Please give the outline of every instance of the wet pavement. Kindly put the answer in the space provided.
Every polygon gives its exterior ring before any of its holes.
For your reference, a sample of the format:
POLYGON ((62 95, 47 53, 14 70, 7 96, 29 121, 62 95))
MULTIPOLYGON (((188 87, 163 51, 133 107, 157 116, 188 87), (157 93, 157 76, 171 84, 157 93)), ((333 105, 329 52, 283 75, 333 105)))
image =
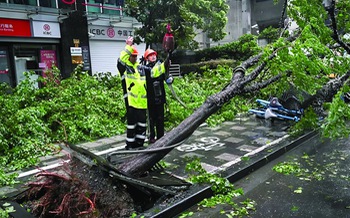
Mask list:
MULTIPOLYGON (((227 178, 237 187, 242 187, 245 193, 244 198, 251 198, 257 202, 256 211, 251 217, 329 217, 326 212, 315 213, 315 208, 321 207, 321 211, 331 207, 327 202, 322 203, 317 199, 325 199, 333 193, 337 194, 339 200, 331 205, 337 208, 341 208, 345 205, 350 205, 349 201, 350 195, 348 188, 350 182, 349 165, 344 164, 342 168, 349 170, 343 172, 339 177, 345 178, 345 182, 340 185, 333 184, 334 181, 323 180, 329 186, 324 186, 320 184, 314 185, 294 177, 290 177, 275 173, 271 169, 277 162, 289 157, 301 147, 308 147, 311 153, 320 154, 319 143, 313 132, 307 133, 301 138, 293 138, 287 134, 287 130, 292 121, 277 121, 273 122, 251 116, 241 116, 232 121, 226 122, 217 127, 213 128, 201 125, 185 143, 173 149, 163 160, 166 164, 165 173, 181 180, 187 179, 188 174, 185 170, 186 165, 192 157, 200 158, 202 167, 211 173, 218 173, 227 178), (293 191, 297 187, 303 187, 303 193, 297 195, 293 191), (299 146, 304 142, 311 146, 299 146), (313 201, 312 205, 306 204, 313 201), (306 184, 298 184, 303 181, 306 184)), ((225 206, 214 208, 200 212, 196 210, 198 202, 212 194, 209 186, 203 185, 192 185, 187 190, 180 193, 170 201, 159 202, 139 216, 148 217, 176 217, 185 210, 189 208, 195 212, 195 217, 228 217, 220 214, 220 210, 226 210, 225 206)), ((125 135, 122 135, 90 142, 79 144, 79 146, 103 157, 112 152, 123 150, 124 146, 125 135)), ((41 169, 50 169, 61 165, 63 160, 68 162, 67 151, 63 150, 60 154, 42 158, 41 169)), ((20 178, 24 181, 32 178, 38 170, 33 168, 20 171, 20 178)), ((19 191, 20 187, 0 187, 0 195, 10 196, 19 191)), ((331 214, 340 215, 334 217, 348 217, 340 210, 331 214)), ((345 140, 339 144, 347 144, 347 150, 341 152, 349 154, 349 142, 345 140)), ((325 158, 314 161, 323 166, 325 158)), ((300 150, 296 155, 305 152, 300 150)), ((331 146, 323 145, 326 149, 331 146)), ((347 157, 342 157, 348 161, 347 157)))
MULTIPOLYGON (((315 135, 288 152, 241 179, 233 183, 236 188, 242 188, 245 194, 234 201, 241 202, 247 199, 251 199, 256 202, 255 211, 250 212, 249 217, 313 217, 321 218, 325 217, 336 218, 340 217, 345 218, 350 216, 350 138, 333 141, 326 140, 322 141, 318 135, 315 135), (301 163, 300 168, 304 170, 299 175, 283 175, 272 170, 273 167, 281 163, 301 163)), ((214 208, 197 210, 198 206, 194 206, 188 210, 194 212, 193 217, 228 217, 219 211, 223 211, 228 213, 233 209, 227 205, 222 205, 214 208)))

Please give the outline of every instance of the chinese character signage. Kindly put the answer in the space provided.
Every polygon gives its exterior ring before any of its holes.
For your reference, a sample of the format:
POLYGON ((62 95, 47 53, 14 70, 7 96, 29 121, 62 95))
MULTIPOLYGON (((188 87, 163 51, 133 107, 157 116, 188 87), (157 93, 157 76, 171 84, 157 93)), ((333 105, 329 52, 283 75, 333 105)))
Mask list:
POLYGON ((83 64, 84 62, 83 66, 83 70, 91 70, 90 67, 90 63, 89 48, 88 46, 82 46, 82 50, 83 64))
POLYGON ((5 36, 24 37, 31 37, 31 33, 30 24, 29 20, 10 19, 4 18, 0 18, 0 36, 5 36))
POLYGON ((70 50, 71 52, 72 64, 83 64, 82 48, 80 47, 71 47, 70 50))
POLYGON ((44 74, 43 72, 43 76, 45 76, 45 72, 50 70, 52 69, 52 65, 56 65, 57 60, 56 58, 56 54, 55 50, 40 50, 40 60, 39 67, 42 68, 43 68, 44 74))
POLYGON ((32 21, 33 31, 33 36, 36 37, 55 38, 59 38, 61 37, 59 24, 54 22, 32 21))
POLYGON ((90 37, 94 39, 109 40, 123 40, 127 39, 128 36, 132 36, 133 34, 133 30, 132 28, 122 27, 109 27, 103 26, 91 25, 87 28, 89 28, 90 37))

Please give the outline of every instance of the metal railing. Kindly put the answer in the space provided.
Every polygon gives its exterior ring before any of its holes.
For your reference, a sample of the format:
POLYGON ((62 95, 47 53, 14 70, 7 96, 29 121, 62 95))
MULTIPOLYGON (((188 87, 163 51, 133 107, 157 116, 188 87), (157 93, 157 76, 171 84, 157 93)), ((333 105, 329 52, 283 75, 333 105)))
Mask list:
POLYGON ((173 76, 181 76, 181 71, 180 64, 171 64, 169 68, 169 74, 171 74, 173 76))

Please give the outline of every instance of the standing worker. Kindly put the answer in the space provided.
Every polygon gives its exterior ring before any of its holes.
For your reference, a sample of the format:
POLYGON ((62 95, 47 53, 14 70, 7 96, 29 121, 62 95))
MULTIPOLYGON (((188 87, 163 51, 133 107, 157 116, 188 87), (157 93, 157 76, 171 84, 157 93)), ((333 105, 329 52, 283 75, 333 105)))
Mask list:
POLYGON ((127 119, 126 150, 143 147, 144 141, 146 137, 146 117, 147 103, 146 80, 146 74, 150 74, 151 68, 146 67, 140 65, 137 61, 137 57, 138 53, 137 49, 133 45, 133 37, 129 37, 126 41, 126 45, 124 50, 122 51, 118 60, 118 69, 124 70, 121 75, 124 79, 123 90, 125 95, 124 98, 126 103, 127 119))
POLYGON ((155 143, 156 139, 160 139, 164 134, 164 109, 166 101, 166 96, 164 86, 164 81, 170 85, 173 81, 172 75, 168 76, 168 71, 170 64, 170 52, 165 60, 162 64, 160 61, 157 61, 157 52, 151 49, 147 49, 145 52, 144 57, 147 62, 146 66, 152 68, 150 75, 146 75, 147 79, 147 93, 148 109, 149 129, 150 133, 149 138, 149 143, 155 143))

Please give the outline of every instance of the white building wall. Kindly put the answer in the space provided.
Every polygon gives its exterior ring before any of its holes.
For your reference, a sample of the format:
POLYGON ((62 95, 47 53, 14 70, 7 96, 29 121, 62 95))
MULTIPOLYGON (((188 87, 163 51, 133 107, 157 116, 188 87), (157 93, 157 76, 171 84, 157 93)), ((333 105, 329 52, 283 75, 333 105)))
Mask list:
MULTIPOLYGON (((282 13, 283 6, 283 2, 279 1, 280 3, 274 4, 273 0, 227 0, 227 4, 228 4, 230 8, 227 15, 228 21, 225 27, 225 30, 227 34, 223 39, 217 42, 210 41, 210 47, 225 44, 236 40, 243 35, 249 33, 256 34, 258 29, 263 28, 270 25, 278 25, 280 17, 282 13)), ((205 44, 206 40, 205 33, 199 32, 195 39, 200 43, 200 49, 205 48, 205 44)))
MULTIPOLYGON (((115 22, 109 18, 98 17, 98 19, 88 18, 89 39, 91 62, 92 74, 96 74, 102 72, 109 72, 113 75, 118 75, 116 64, 121 51, 125 48, 125 40, 130 36, 134 36, 134 29, 137 24, 133 19, 123 17, 121 23, 117 18, 115 22)), ((139 45, 135 45, 139 52, 139 58, 143 55, 146 46, 144 43, 139 45)))
MULTIPOLYGON (((248 29, 243 26, 247 24, 244 22, 242 22, 243 18, 242 7, 242 0, 227 0, 227 4, 228 4, 230 8, 227 15, 228 19, 228 21, 225 27, 226 35, 223 39, 217 42, 211 41, 210 44, 211 47, 228 43, 237 40, 242 34, 243 36, 243 28, 248 29)), ((250 19, 245 17, 244 17, 244 19, 250 19)))

